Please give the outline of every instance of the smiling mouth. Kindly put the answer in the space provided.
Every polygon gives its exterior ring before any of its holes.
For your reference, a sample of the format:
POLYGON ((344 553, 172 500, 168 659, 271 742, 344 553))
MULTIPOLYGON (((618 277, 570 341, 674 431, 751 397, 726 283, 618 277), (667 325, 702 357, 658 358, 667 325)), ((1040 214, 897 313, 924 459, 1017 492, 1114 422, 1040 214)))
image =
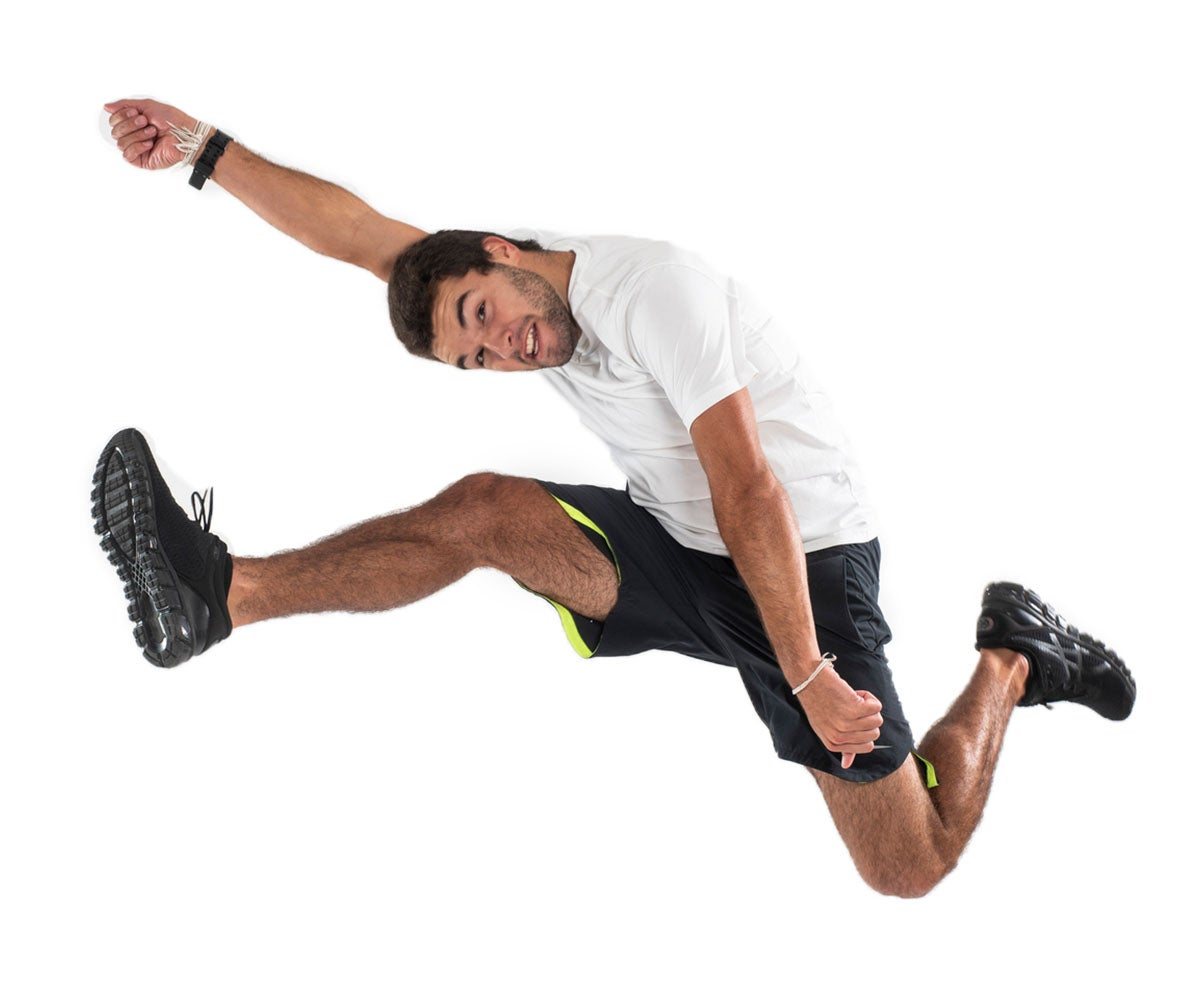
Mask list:
POLYGON ((539 343, 535 323, 531 323, 527 331, 525 342, 524 354, 527 359, 537 357, 539 350, 539 343))

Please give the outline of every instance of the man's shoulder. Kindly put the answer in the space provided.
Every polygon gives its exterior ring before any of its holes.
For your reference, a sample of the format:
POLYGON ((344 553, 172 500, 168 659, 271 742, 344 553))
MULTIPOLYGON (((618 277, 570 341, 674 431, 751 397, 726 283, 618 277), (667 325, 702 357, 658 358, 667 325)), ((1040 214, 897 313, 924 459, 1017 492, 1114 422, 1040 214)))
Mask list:
POLYGON ((674 268, 695 270, 713 275, 711 268, 700 256, 670 241, 620 234, 571 235, 522 228, 511 235, 535 239, 548 250, 573 251, 576 256, 573 283, 611 293, 632 288, 647 275, 668 274, 674 268))

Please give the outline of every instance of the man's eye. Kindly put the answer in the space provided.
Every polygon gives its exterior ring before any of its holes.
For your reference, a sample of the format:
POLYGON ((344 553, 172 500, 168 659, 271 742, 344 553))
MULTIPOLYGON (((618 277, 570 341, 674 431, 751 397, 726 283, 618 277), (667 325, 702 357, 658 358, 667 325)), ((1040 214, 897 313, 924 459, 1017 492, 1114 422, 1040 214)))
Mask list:
POLYGON ((477 318, 482 325, 485 319, 485 311, 486 305, 485 303, 481 303, 478 308, 477 313, 477 318))
POLYGON ((484 353, 481 348, 477 353, 475 361, 478 367, 483 367, 484 363, 484 353))

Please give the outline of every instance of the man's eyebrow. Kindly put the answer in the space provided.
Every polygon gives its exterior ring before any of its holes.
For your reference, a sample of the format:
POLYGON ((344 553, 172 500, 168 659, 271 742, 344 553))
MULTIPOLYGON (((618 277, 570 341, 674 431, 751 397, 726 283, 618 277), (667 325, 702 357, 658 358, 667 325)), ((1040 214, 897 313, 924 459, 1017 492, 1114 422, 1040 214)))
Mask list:
POLYGON ((456 308, 457 312, 457 316, 460 328, 465 329, 464 309, 464 301, 470 290, 467 290, 462 293, 458 299, 456 308))
POLYGON ((456 366, 460 369, 465 370, 465 355, 460 355, 456 362, 456 366))

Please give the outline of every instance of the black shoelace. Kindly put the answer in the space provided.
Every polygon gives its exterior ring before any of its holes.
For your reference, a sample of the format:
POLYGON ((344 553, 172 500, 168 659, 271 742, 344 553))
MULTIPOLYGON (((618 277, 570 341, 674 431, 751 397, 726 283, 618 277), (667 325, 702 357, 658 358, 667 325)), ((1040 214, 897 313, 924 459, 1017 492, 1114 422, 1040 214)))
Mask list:
POLYGON ((195 490, 191 496, 192 510, 195 522, 201 525, 205 533, 210 532, 211 518, 215 501, 214 489, 209 488, 202 494, 195 490))

